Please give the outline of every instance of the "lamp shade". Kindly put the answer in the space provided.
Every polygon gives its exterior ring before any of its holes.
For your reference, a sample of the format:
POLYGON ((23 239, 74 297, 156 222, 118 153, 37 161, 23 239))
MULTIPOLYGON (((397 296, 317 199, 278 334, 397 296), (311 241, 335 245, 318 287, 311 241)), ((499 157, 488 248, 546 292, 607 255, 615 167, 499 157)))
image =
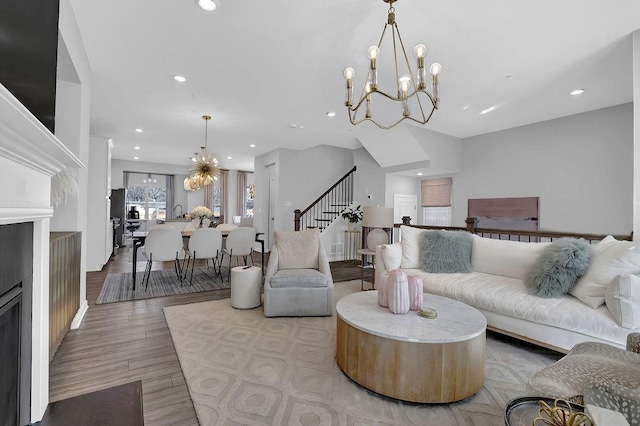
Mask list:
MULTIPOLYGON (((394 221, 393 212, 394 214, 393 208, 375 207, 364 207, 363 212, 363 227, 376 228, 389 228, 393 227, 394 221)), ((367 235, 367 245, 369 250, 374 251, 376 246, 384 244, 388 242, 388 236, 386 232, 381 229, 372 229, 367 235)))
POLYGON ((375 228, 389 228, 393 227, 394 223, 394 212, 393 208, 377 207, 363 207, 363 219, 362 226, 366 227, 375 228))

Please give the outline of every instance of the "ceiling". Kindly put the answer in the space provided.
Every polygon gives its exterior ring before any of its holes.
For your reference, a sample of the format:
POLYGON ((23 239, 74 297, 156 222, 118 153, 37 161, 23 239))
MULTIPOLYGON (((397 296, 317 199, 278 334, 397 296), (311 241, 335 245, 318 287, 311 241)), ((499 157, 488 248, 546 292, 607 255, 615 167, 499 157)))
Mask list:
MULTIPOLYGON (((386 18, 387 4, 380 0, 265 1, 261 0, 220 0, 221 5, 214 13, 201 10, 194 0, 71 0, 93 73, 91 92, 91 135, 113 138, 113 158, 186 165, 189 156, 204 143, 204 114, 210 115, 208 146, 225 168, 253 170, 253 158, 277 148, 303 149, 320 144, 359 148, 359 132, 371 131, 371 122, 352 127, 345 112, 343 68, 350 65, 356 69, 355 92, 359 93, 368 64, 366 49, 378 41, 386 18), (173 75, 185 75, 186 83, 174 82, 173 75), (338 113, 334 118, 327 117, 328 110, 338 113)), ((540 0, 535 2, 506 0, 399 0, 395 5, 397 22, 409 55, 417 42, 428 45, 426 64, 441 62, 440 87, 441 105, 425 128, 462 138, 632 101, 632 43, 630 33, 640 28, 640 0, 603 1, 599 0, 540 0), (570 96, 569 91, 584 87, 584 95, 570 96), (478 114, 493 105, 492 113, 478 114)), ((391 71, 381 67, 381 82, 391 71)), ((393 150, 393 137, 389 136, 389 147, 393 150)))

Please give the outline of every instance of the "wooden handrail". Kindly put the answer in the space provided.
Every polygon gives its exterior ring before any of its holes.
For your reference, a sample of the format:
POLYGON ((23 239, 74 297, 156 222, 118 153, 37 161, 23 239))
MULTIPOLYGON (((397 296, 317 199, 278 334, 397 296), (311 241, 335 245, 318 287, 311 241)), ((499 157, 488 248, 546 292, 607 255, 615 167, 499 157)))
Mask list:
MULTIPOLYGON (((566 237, 577 238, 582 238, 586 240, 593 241, 604 239, 608 234, 575 233, 551 231, 535 231, 515 230, 488 228, 477 228, 477 218, 466 218, 467 227, 435 226, 413 225, 406 223, 394 224, 394 227, 398 228, 403 225, 422 229, 445 230, 465 230, 477 234, 488 234, 505 235, 523 237, 549 238, 549 239, 566 237)), ((611 235, 618 240, 633 240, 633 232, 627 235, 611 235)))

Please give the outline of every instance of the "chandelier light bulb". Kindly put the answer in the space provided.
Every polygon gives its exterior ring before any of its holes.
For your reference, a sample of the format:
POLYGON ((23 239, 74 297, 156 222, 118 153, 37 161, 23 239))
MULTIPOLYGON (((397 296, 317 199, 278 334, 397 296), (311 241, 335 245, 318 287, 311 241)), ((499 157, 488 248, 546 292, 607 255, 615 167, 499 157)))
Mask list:
POLYGON ((369 58, 370 59, 375 60, 373 59, 377 59, 380 53, 380 48, 379 50, 378 46, 373 45, 368 49, 367 54, 369 58))
POLYGON ((442 68, 441 64, 437 63, 435 63, 430 66, 430 72, 432 76, 437 76, 440 72, 442 68))
POLYGON ((215 2, 212 0, 197 0, 197 5, 198 3, 199 7, 206 11, 212 11, 216 10, 217 6, 215 2))
POLYGON ((426 56, 427 50, 426 46, 423 44, 419 44, 414 47, 413 54, 416 59, 420 58, 424 58, 426 56))
POLYGON ((346 69, 345 67, 343 74, 345 79, 347 80, 351 80, 354 78, 355 74, 355 70, 351 67, 347 67, 346 69))

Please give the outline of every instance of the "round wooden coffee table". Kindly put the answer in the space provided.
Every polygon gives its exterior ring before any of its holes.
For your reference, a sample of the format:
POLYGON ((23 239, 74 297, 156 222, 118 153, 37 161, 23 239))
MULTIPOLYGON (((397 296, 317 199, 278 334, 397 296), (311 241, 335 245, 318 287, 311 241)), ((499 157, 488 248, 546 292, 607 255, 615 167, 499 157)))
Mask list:
POLYGON ((443 297, 429 294, 423 294, 423 307, 435 309, 438 315, 436 319, 428 319, 418 316, 415 310, 403 315, 392 314, 387 308, 380 307, 377 302, 377 290, 347 296, 339 300, 336 306, 337 316, 337 340, 336 355, 337 363, 347 376, 366 388, 383 395, 407 401, 427 403, 443 403, 457 401, 475 394, 483 385, 485 362, 486 318, 477 310, 463 303, 443 297))

